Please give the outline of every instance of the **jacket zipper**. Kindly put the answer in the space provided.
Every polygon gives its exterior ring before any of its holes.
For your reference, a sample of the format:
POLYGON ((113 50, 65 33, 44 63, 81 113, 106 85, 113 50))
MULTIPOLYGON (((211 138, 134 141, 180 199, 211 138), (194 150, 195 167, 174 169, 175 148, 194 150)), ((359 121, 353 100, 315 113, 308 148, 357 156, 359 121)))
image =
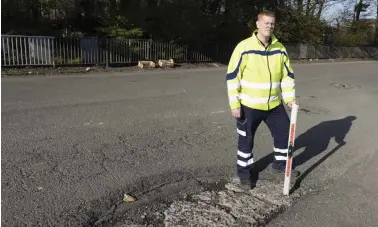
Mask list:
POLYGON ((269 96, 267 102, 268 106, 268 110, 270 110, 270 105, 269 103, 271 95, 272 85, 272 77, 269 64, 269 60, 268 53, 269 53, 268 49, 269 45, 265 48, 267 59, 267 63, 268 69, 270 76, 270 85, 269 96))

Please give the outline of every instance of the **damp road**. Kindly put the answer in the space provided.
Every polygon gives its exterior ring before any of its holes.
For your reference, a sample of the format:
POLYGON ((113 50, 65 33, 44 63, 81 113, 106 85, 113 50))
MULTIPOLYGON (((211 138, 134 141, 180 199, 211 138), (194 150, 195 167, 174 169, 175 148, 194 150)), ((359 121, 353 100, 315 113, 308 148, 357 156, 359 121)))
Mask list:
POLYGON ((2 77, 2 152, 1 156, 2 194, 2 226, 126 226, 133 225, 172 226, 194 224, 236 226, 267 225, 276 226, 370 226, 378 221, 374 211, 378 209, 377 179, 377 132, 378 124, 376 120, 378 91, 378 62, 341 62, 343 63, 293 64, 296 75, 297 94, 300 108, 298 119, 295 159, 302 176, 293 181, 293 195, 287 198, 281 196, 282 177, 270 176, 268 168, 271 159, 272 139, 266 126, 262 124, 256 133, 254 156, 261 174, 258 188, 247 193, 232 189, 236 158, 236 136, 235 125, 228 108, 225 81, 225 68, 176 70, 126 73, 97 73, 81 75, 15 77, 2 77), (125 193, 138 199, 133 203, 120 203, 125 193))

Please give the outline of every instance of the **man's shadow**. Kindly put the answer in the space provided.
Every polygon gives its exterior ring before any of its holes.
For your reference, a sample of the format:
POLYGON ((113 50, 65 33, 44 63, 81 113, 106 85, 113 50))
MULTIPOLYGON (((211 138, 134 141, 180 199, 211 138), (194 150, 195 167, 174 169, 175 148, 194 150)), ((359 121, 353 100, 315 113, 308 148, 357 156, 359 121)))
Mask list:
MULTIPOLYGON (((355 116, 349 116, 344 118, 336 120, 326 121, 319 124, 311 128, 302 134, 295 138, 294 150, 296 151, 300 149, 305 148, 303 152, 297 155, 296 155, 294 151, 293 166, 294 168, 302 165, 314 157, 318 155, 326 150, 332 138, 335 140, 338 145, 330 151, 319 160, 310 167, 297 178, 293 188, 292 187, 292 192, 296 190, 300 187, 300 184, 306 176, 329 157, 342 147, 342 146, 346 144, 344 140, 346 136, 351 128, 353 121, 357 119, 355 116)), ((259 173, 268 167, 273 160, 273 153, 272 153, 258 160, 254 165, 253 171, 254 173, 254 177, 257 181, 259 173)))

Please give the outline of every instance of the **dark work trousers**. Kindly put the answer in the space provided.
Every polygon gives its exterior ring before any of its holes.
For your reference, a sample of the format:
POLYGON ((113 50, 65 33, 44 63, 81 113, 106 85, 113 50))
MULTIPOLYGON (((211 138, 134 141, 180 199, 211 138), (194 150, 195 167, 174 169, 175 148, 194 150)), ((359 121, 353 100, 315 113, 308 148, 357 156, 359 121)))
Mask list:
POLYGON ((255 133, 261 122, 264 121, 270 130, 274 143, 272 150, 274 153, 274 158, 272 166, 273 168, 284 169, 286 164, 290 120, 283 104, 282 104, 277 107, 268 111, 263 111, 250 108, 242 105, 241 108, 241 117, 237 121, 238 142, 237 151, 237 175, 242 179, 251 178, 251 173, 253 170, 253 164, 254 162, 252 149, 253 151, 255 133))

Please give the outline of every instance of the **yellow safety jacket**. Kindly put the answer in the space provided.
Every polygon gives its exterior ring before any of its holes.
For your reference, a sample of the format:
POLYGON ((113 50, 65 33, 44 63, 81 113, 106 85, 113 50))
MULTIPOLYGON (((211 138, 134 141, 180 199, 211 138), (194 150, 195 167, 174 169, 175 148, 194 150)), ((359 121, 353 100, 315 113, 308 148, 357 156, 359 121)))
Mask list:
POLYGON ((285 47, 277 39, 273 34, 270 43, 266 48, 263 44, 256 36, 257 32, 255 31, 250 38, 245 39, 239 43, 234 50, 230 59, 226 76, 229 102, 231 110, 239 108, 243 105, 254 109, 263 110, 269 110, 281 104, 281 96, 286 104, 295 100, 295 92, 294 73, 285 47))

